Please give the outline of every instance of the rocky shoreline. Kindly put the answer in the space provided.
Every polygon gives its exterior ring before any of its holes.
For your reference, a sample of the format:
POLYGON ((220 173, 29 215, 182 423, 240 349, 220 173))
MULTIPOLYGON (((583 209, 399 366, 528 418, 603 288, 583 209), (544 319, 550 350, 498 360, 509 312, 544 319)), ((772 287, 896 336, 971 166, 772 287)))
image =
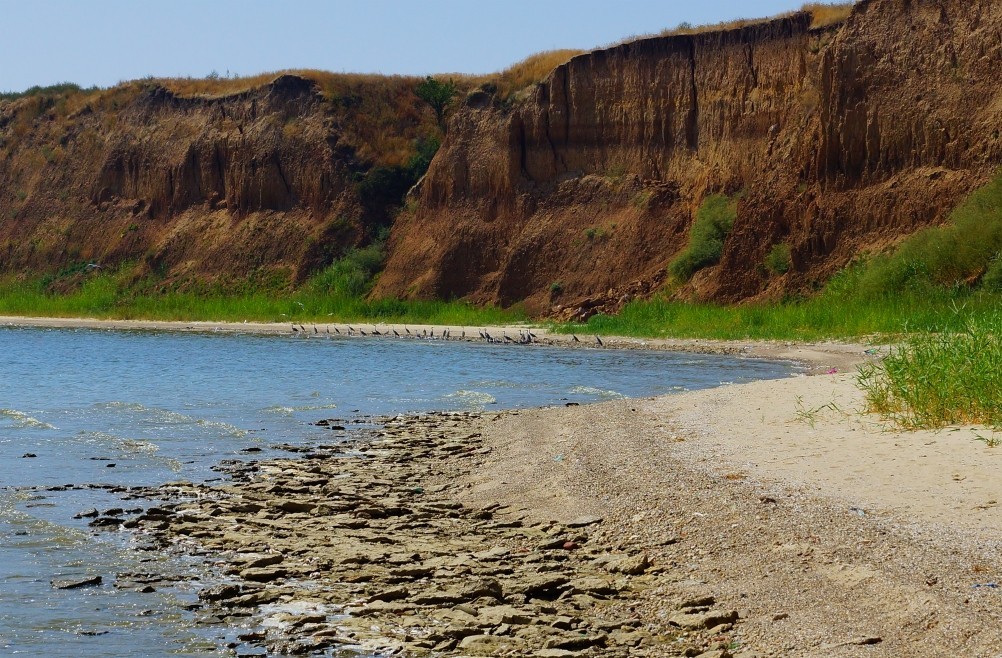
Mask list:
POLYGON ((636 596, 656 583, 664 568, 638 547, 609 531, 601 518, 585 516, 566 523, 531 520, 515 509, 497 505, 467 506, 459 502, 462 478, 492 451, 482 443, 482 427, 518 411, 497 414, 443 413, 382 419, 376 427, 360 430, 347 442, 307 448, 295 458, 224 464, 231 479, 221 484, 168 483, 146 493, 162 502, 124 523, 142 536, 146 550, 205 556, 221 571, 220 581, 199 591, 198 621, 245 628, 231 647, 238 655, 321 654, 343 649, 378 655, 641 656, 729 656, 722 634, 739 622, 737 611, 718 608, 709 593, 673 603, 677 610, 667 627, 655 628, 636 611, 636 596))
POLYGON ((109 510, 93 519, 94 528, 135 530, 135 545, 150 552, 143 565, 200 563, 211 573, 118 573, 115 587, 188 592, 200 633, 237 656, 288 654, 342 656, 630 656, 932 658, 946 655, 995 656, 1002 640, 997 573, 1002 573, 997 452, 974 442, 975 430, 897 433, 857 410, 861 395, 848 375, 757 382, 677 395, 569 407, 320 421, 332 438, 324 445, 280 446, 290 457, 220 463, 228 478, 199 484, 180 482, 118 492, 127 499, 148 498, 144 509, 109 510), (831 409, 806 421, 802 409, 831 409))

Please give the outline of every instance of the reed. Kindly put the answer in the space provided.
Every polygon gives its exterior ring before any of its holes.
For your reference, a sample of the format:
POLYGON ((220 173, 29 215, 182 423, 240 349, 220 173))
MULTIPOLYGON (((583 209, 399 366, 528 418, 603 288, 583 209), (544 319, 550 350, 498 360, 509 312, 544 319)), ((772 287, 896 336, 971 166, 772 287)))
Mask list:
POLYGON ((976 317, 966 316, 961 318, 959 327, 949 327, 935 333, 919 333, 911 335, 882 361, 865 365, 859 374, 859 382, 865 393, 871 410, 889 417, 903 428, 938 428, 954 424, 984 424, 997 430, 1002 429, 1002 316, 997 311, 976 317))

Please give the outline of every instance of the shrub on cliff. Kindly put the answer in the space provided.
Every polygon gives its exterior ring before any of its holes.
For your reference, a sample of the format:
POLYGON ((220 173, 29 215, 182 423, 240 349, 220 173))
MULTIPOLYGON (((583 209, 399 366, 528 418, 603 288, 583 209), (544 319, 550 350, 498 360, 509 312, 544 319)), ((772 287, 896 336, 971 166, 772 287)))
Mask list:
POLYGON ((697 212, 690 234, 689 245, 669 265, 669 273, 679 281, 688 281, 698 270, 719 262, 724 242, 733 225, 736 215, 737 202, 724 195, 718 194, 706 197, 697 212))
POLYGON ((415 95, 429 105, 435 113, 438 125, 444 132, 445 128, 444 117, 446 108, 459 91, 455 81, 442 82, 428 75, 424 80, 415 87, 415 95))
POLYGON ((767 270, 772 273, 778 275, 784 274, 789 271, 792 265, 791 250, 789 245, 784 243, 780 243, 773 246, 768 253, 764 261, 764 265, 767 270))
POLYGON ((951 214, 951 222, 947 225, 921 230, 904 241, 891 253, 875 257, 865 265, 858 283, 858 293, 870 297, 911 290, 921 291, 930 287, 967 287, 979 281, 988 289, 1002 287, 1002 266, 999 262, 999 256, 1002 251, 1002 173, 991 182, 975 192, 951 214))
POLYGON ((381 269, 385 255, 383 242, 379 241, 366 247, 352 250, 313 277, 310 282, 310 288, 315 293, 345 299, 360 298, 367 294, 373 283, 375 276, 381 269))

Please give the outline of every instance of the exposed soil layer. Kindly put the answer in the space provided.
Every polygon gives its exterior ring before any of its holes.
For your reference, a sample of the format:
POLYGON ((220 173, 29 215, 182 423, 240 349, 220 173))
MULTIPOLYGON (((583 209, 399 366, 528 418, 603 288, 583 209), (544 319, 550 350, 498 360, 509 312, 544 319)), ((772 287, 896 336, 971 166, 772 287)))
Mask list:
POLYGON ((309 78, 284 73, 263 86, 225 95, 185 95, 169 90, 169 82, 140 81, 101 91, 49 96, 42 94, 0 103, 0 274, 54 273, 88 264, 109 268, 124 262, 137 263, 136 276, 151 275, 169 284, 178 282, 270 285, 297 282, 365 240, 389 220, 386 205, 400 201, 360 193, 359 182, 389 152, 379 152, 358 135, 375 132, 363 110, 374 104, 391 113, 403 107, 391 130, 375 136, 405 152, 422 130, 435 130, 430 112, 422 112, 410 79, 376 77, 339 96, 309 78))
POLYGON ((991 177, 1002 161, 1002 96, 996 81, 1002 62, 1002 6, 992 0, 862 0, 845 23, 812 30, 807 13, 724 32, 651 38, 577 56, 512 104, 483 91, 472 93, 450 122, 449 133, 416 198, 419 208, 396 221, 388 267, 378 284, 377 294, 448 298, 455 296, 506 305, 524 300, 533 311, 580 318, 617 308, 626 300, 649 294, 663 285, 666 265, 685 245, 696 208, 709 193, 741 194, 737 217, 718 266, 700 272, 679 294, 724 302, 812 289, 865 250, 879 249, 921 227, 942 222, 956 203, 991 177), (792 265, 786 275, 769 274, 764 258, 777 243, 789 246, 792 265))

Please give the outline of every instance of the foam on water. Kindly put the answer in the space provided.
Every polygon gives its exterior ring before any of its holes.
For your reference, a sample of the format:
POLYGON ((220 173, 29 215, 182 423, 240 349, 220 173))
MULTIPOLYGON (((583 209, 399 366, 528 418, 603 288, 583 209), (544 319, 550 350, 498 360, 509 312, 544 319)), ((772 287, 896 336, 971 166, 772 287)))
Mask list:
POLYGON ((25 413, 14 409, 5 409, 0 409, 0 417, 6 418, 10 419, 13 427, 17 429, 36 429, 53 430, 57 429, 55 426, 32 417, 25 413))
POLYGON ((607 390, 595 387, 587 386, 575 386, 570 389, 571 393, 576 394, 592 396, 597 398, 606 400, 619 399, 623 399, 628 397, 614 390, 607 390))
POLYGON ((455 400, 459 401, 462 407, 469 409, 483 409, 485 406, 497 404, 497 399, 492 395, 486 392, 470 390, 460 390, 443 397, 448 400, 455 400))

